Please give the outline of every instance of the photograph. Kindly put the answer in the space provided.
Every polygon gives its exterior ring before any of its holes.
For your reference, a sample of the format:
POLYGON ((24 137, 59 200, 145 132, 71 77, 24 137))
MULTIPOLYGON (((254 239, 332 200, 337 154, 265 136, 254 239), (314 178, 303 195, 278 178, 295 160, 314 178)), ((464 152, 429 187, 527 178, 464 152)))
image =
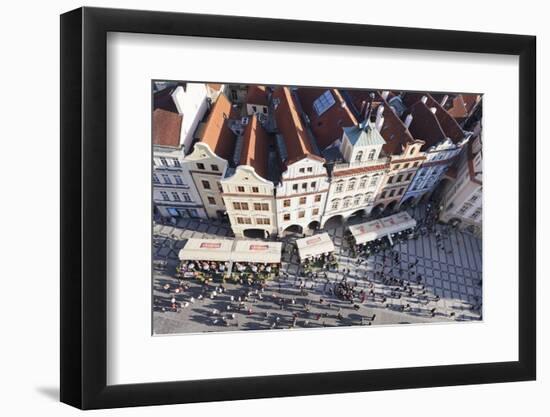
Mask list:
POLYGON ((327 327, 394 325, 482 321, 482 93, 403 91, 378 88, 366 89, 152 80, 152 335, 254 330, 316 329, 327 327))

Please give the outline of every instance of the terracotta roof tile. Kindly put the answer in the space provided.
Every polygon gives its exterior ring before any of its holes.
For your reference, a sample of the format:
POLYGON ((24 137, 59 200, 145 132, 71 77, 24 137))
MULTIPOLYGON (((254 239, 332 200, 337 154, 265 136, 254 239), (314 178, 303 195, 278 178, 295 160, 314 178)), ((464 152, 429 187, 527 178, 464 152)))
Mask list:
POLYGON ((297 109, 293 94, 288 87, 277 87, 273 94, 274 98, 279 99, 279 104, 274 112, 278 130, 282 135, 284 140, 287 153, 287 164, 291 161, 296 161, 308 156, 312 156, 314 152, 310 139, 301 119, 297 109))
POLYGON ((257 85, 249 85, 247 92, 246 103, 267 106, 268 104, 266 87, 257 85))
POLYGON ((235 144, 236 139, 234 134, 228 126, 226 119, 239 117, 238 111, 232 107, 231 103, 224 94, 220 94, 213 107, 207 119, 203 135, 202 142, 208 145, 215 154, 228 161, 231 160, 235 144))
POLYGON ((153 144, 162 146, 179 147, 180 145, 181 126, 183 117, 177 113, 171 112, 161 109, 156 109, 153 113, 153 127, 152 131, 153 133, 153 144))
POLYGON ((254 168, 257 174, 267 179, 268 174, 268 157, 270 140, 269 136, 262 127, 256 116, 253 116, 246 127, 243 136, 243 146, 241 151, 240 164, 243 165, 248 165, 254 168))
POLYGON ((350 127, 358 124, 357 120, 352 112, 349 108, 341 93, 337 89, 317 88, 297 88, 297 94, 303 110, 307 115, 310 121, 310 127, 315 137, 320 150, 325 149, 335 141, 342 137, 343 127, 350 127), (320 115, 315 111, 313 104, 319 97, 327 91, 330 91, 335 103, 320 115))

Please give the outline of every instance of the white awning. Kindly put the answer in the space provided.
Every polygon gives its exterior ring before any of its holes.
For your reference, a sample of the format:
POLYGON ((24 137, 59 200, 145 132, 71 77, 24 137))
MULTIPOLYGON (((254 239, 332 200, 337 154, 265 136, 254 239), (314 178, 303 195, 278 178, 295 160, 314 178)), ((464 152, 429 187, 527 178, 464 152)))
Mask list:
POLYGON ((387 217, 357 225, 352 225, 348 227, 355 240, 356 244, 362 244, 391 234, 400 232, 404 230, 416 227, 416 221, 406 212, 401 212, 387 217))
POLYGON ((179 260, 193 260, 198 261, 202 260, 207 261, 218 261, 220 262, 229 261, 233 244, 233 240, 225 240, 205 239, 189 238, 184 247, 179 251, 179 260))
POLYGON ((335 250, 334 245, 328 233, 321 233, 308 237, 297 239, 296 242, 298 249, 300 259, 302 260, 319 255, 332 252, 335 250))
POLYGON ((237 240, 234 245, 233 252, 231 255, 231 259, 236 262, 272 263, 281 263, 282 242, 269 242, 249 240, 237 240))

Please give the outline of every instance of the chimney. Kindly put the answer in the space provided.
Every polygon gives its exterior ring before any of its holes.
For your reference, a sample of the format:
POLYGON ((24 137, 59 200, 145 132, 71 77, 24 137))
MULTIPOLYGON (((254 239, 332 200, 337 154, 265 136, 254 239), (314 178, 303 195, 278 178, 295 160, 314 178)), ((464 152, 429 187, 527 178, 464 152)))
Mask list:
POLYGON ((413 119, 413 115, 412 114, 408 114, 406 118, 404 123, 406 128, 408 129, 413 119))
POLYGON ((380 133, 381 130, 384 122, 384 118, 383 116, 379 116, 378 118, 377 116, 375 127, 380 133))
POLYGON ((423 96, 421 99, 422 103, 426 104, 427 102, 427 98, 428 100, 427 96, 423 96))
POLYGON ((360 111, 359 112, 360 116, 364 116, 363 115, 365 112, 366 104, 367 104, 366 100, 363 100, 361 103, 360 111))
POLYGON ((443 107, 444 107, 449 97, 450 96, 446 95, 442 98, 440 105, 443 107))
POLYGON ((185 92, 184 88, 180 85, 172 92, 171 97, 174 103, 179 114, 182 115, 184 111, 184 106, 183 106, 185 99, 185 92))
POLYGON ((437 107, 431 107, 430 110, 433 114, 435 114, 437 109, 435 108, 437 107))

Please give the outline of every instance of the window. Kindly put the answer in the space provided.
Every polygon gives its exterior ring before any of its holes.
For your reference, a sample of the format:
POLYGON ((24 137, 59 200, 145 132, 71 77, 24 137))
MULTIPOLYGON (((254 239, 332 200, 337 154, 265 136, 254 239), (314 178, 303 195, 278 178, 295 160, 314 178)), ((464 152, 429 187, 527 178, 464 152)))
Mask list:
POLYGON ((185 202, 190 202, 191 200, 189 193, 185 192, 182 192, 182 195, 185 202))
POLYGON ((269 209, 269 204, 267 203, 262 203, 261 206, 261 210, 264 211, 268 211, 269 209))
POLYGON ((219 171, 219 169, 218 165, 214 164, 211 164, 211 170, 214 171, 219 171))
POLYGON ((165 184, 172 184, 172 183, 168 175, 164 174, 162 174, 163 180, 165 184))
POLYGON ((376 154, 376 150, 374 149, 370 151, 368 156, 368 160, 372 160, 374 159, 376 154))
POLYGON ((316 186, 316 182, 311 182, 310 187, 314 189, 316 186))
POLYGON ((283 202, 283 206, 286 207, 290 207, 291 204, 291 200, 289 199, 285 199, 283 202))
POLYGON ((356 195, 354 198, 353 204, 355 205, 359 205, 361 200, 361 196, 360 195, 356 195))
POLYGON ((259 211, 261 210, 261 203, 255 203, 253 204, 254 210, 259 211))
POLYGON ((238 192, 245 192, 245 190, 244 186, 238 186, 237 189, 238 192))
POLYGON ((399 175, 397 178, 397 181, 396 182, 398 183, 402 181, 403 177, 403 175, 399 175))
POLYGON ((386 191, 383 191, 380 196, 381 199, 384 199, 386 196, 386 191))
POLYGON ((335 100, 330 90, 326 90, 325 92, 314 101, 313 105, 316 112, 319 116, 321 115, 327 110, 334 104, 335 104, 335 100))
POLYGON ((207 199, 208 199, 208 203, 211 205, 216 205, 216 201, 214 197, 209 196, 207 199))
POLYGON ((457 212, 461 215, 465 214, 471 207, 471 204, 469 203, 464 203, 464 205, 460 208, 461 209, 457 212))
POLYGON ((174 176, 176 183, 180 185, 184 185, 182 178, 178 175, 177 175, 175 176, 174 176))
POLYGON ((370 193, 367 193, 366 195, 365 193, 364 199, 364 203, 370 203, 372 199, 372 195, 374 194, 370 193))
POLYGON ((197 169, 202 170, 206 169, 205 168, 204 164, 202 163, 198 163, 196 164, 197 168, 197 169))
POLYGON ((252 108, 253 112, 257 112, 257 106, 252 106, 252 108))
POLYGON ((374 175, 371 177, 370 186, 375 186, 378 182, 378 177, 380 176, 376 175, 374 175))
POLYGON ((389 193, 389 197, 393 197, 395 194, 395 190, 391 190, 389 193))
POLYGON ((400 188, 397 194, 398 195, 402 195, 404 191, 404 188, 400 188))
POLYGON ((357 153, 355 157, 355 161, 357 162, 360 162, 361 161, 363 156, 363 152, 361 151, 357 152, 357 153))
POLYGON ((400 168, 400 164, 396 164, 394 167, 394 170, 396 170, 400 168))
POLYGON ((390 177, 388 180, 388 184, 392 184, 394 179, 394 176, 390 177))
POLYGON ((347 187, 347 191, 350 191, 354 189, 355 187, 355 180, 350 180, 350 182, 349 182, 347 187))
POLYGON ((237 223, 240 224, 252 224, 251 219, 249 218, 241 217, 237 217, 237 223))
POLYGON ((154 183, 158 183, 160 182, 158 176, 155 174, 153 174, 153 181, 154 183))
POLYGON ((318 208, 314 208, 312 212, 312 215, 317 215, 319 214, 319 210, 318 208))
POLYGON ((257 218, 256 220, 256 224, 261 225, 270 225, 270 219, 268 218, 257 218))
POLYGON ((302 183, 302 188, 303 190, 307 190, 307 183, 302 183))
POLYGON ((413 165, 413 167, 417 167, 419 164, 419 162, 415 162, 413 165))
POLYGON ((412 177, 412 173, 408 173, 405 179, 407 181, 409 181, 412 177))
POLYGON ((475 210, 470 217, 470 218, 474 220, 478 218, 479 217, 481 213, 481 209, 479 208, 475 210))
POLYGON ((298 214, 298 218, 304 218, 305 216, 305 211, 300 211, 298 214))
POLYGON ((405 163, 403 167, 405 169, 409 167, 411 165, 409 163, 405 163))
POLYGON ((292 188, 294 192, 297 192, 298 190, 298 184, 293 184, 292 188))
POLYGON ((349 207, 350 203, 351 203, 351 199, 349 198, 348 198, 344 200, 343 204, 343 208, 345 208, 349 207))
POLYGON ((161 164, 165 166, 168 166, 168 162, 167 162, 166 158, 162 157, 160 157, 161 164))
POLYGON ((259 188, 257 187, 252 187, 252 191, 253 193, 257 193, 259 192, 259 188))
POLYGON ((331 207, 333 210, 337 210, 339 206, 339 200, 333 200, 331 206, 331 207))
POLYGON ((160 193, 164 201, 169 201, 169 197, 167 193, 168 192, 161 191, 161 193, 160 193))
POLYGON ((176 158, 173 158, 172 161, 173 161, 173 165, 176 167, 181 167, 180 161, 176 158))
POLYGON ((267 108, 265 107, 263 107, 263 113, 266 114, 267 114, 267 108))
POLYGON ((321 200, 321 196, 322 195, 319 194, 315 195, 314 200, 314 202, 320 202, 321 200))
POLYGON ((472 203, 473 203, 478 200, 478 196, 477 195, 473 195, 470 199, 469 201, 472 203))
POLYGON ((239 202, 233 202, 233 208, 236 210, 241 210, 241 206, 239 202))
POLYGON ((204 189, 211 189, 211 185, 210 185, 209 181, 205 180, 202 180, 201 182, 204 189))
POLYGON ((305 197, 300 197, 299 202, 300 205, 302 205, 306 204, 307 198, 305 197))
POLYGON ((411 147, 409 153, 409 155, 412 155, 414 153, 415 149, 415 147, 411 147))
POLYGON ((175 201, 181 201, 180 197, 177 192, 172 192, 171 194, 175 201))
POLYGON ((301 173, 305 173, 305 168, 299 168, 299 172, 301 173))
POLYGON ((313 172, 313 168, 311 167, 307 167, 307 171, 308 173, 312 173, 313 172))
POLYGON ((339 193, 343 191, 343 182, 340 182, 336 184, 335 193, 339 193))
POLYGON ((285 213, 283 216, 283 220, 285 221, 289 221, 290 219, 290 215, 289 213, 285 213))

